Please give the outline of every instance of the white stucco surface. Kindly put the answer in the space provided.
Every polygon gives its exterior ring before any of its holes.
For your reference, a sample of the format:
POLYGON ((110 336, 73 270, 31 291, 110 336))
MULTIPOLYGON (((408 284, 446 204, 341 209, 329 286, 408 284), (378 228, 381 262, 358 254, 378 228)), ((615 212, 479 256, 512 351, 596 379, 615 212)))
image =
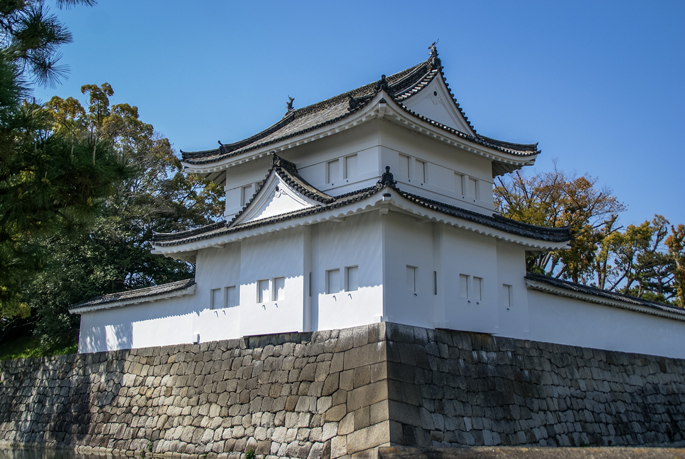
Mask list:
POLYGON ((529 302, 530 332, 528 339, 538 341, 617 351, 638 353, 685 359, 685 322, 646 314, 554 295, 544 292, 529 290, 529 302))

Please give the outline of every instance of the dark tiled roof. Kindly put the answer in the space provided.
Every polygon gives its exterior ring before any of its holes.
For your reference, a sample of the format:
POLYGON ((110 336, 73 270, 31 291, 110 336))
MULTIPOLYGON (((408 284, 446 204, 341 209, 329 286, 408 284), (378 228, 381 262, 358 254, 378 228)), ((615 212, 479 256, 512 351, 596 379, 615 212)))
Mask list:
POLYGON ((461 108, 448 85, 448 89, 453 101, 475 135, 464 133, 421 116, 404 106, 403 101, 416 94, 428 85, 439 74, 447 84, 440 61, 436 53, 424 62, 383 79, 306 107, 289 111, 281 120, 263 131, 250 137, 235 143, 222 145, 216 149, 193 152, 182 152, 184 162, 195 165, 208 164, 286 139, 338 121, 361 109, 382 89, 398 104, 410 114, 470 141, 511 154, 526 156, 538 153, 537 144, 517 144, 504 142, 478 135, 461 108))
POLYGON ((283 214, 272 217, 231 226, 233 222, 242 214, 240 213, 230 222, 225 223, 218 227, 214 225, 209 225, 199 229, 192 231, 177 233, 158 233, 153 235, 153 245, 160 247, 174 246, 183 244, 212 238, 276 223, 323 212, 329 210, 339 208, 355 202, 360 201, 379 192, 382 188, 374 186, 342 195, 337 197, 331 202, 321 206, 317 206, 283 214))
POLYGON ((187 279, 170 283, 144 288, 104 295, 80 302, 71 306, 70 309, 76 309, 86 307, 103 305, 109 303, 132 300, 134 299, 152 297, 186 289, 195 284, 195 279, 187 279))
POLYGON ((538 274, 531 273, 527 273, 526 279, 543 283, 572 292, 590 295, 607 299, 660 310, 666 312, 678 314, 685 316, 685 309, 661 303, 651 301, 619 293, 604 290, 594 287, 579 284, 538 274))
POLYGON ((272 166, 267 175, 267 178, 273 169, 291 188, 296 190, 303 195, 322 203, 327 204, 332 202, 336 199, 320 191, 311 185, 299 175, 294 164, 274 154, 273 153, 272 166))
MULTIPOLYGON (((153 235, 153 244, 159 247, 174 246, 215 237, 326 211, 332 209, 343 207, 371 196, 388 187, 399 193, 403 198, 428 209, 468 221, 476 223, 519 236, 550 242, 564 242, 570 240, 570 228, 546 228, 525 224, 496 215, 486 215, 453 206, 428 199, 402 191, 393 184, 392 174, 386 173, 381 180, 374 186, 342 195, 335 198, 321 193, 298 176, 295 172, 291 179, 295 182, 293 187, 300 191, 312 189, 330 199, 326 201, 318 200, 325 205, 313 207, 247 223, 233 224, 248 207, 249 203, 230 222, 213 224, 194 230, 176 233, 157 233, 153 235)), ((283 173, 283 160, 275 155, 270 173, 283 173)))
POLYGON ((523 223, 503 217, 497 214, 487 215, 482 214, 443 203, 405 192, 395 188, 403 197, 426 208, 445 214, 465 220, 477 223, 515 235, 550 242, 563 242, 571 240, 570 227, 554 228, 540 227, 523 223))

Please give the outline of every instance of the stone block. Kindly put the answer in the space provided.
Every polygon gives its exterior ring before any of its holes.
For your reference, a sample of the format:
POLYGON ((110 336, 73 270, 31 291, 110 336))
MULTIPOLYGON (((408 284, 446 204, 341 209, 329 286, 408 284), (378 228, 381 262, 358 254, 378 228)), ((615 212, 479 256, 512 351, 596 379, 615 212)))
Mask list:
POLYGON ((376 342, 345 351, 344 358, 344 369, 347 370, 384 361, 387 359, 386 354, 386 342, 376 342))
POLYGON ((370 366, 364 366, 358 367, 354 369, 354 379, 353 384, 355 388, 361 387, 367 385, 371 382, 371 370, 370 366))
POLYGON ((338 389, 339 383, 340 373, 332 373, 327 376, 324 382, 322 390, 322 396, 328 396, 334 393, 338 389))
POLYGON ((341 420, 347 413, 347 408, 346 404, 341 404, 332 407, 328 409, 324 415, 324 422, 337 422, 341 420))
POLYGON ((347 393, 347 403, 348 411, 355 411, 360 408, 365 406, 369 406, 382 400, 388 399, 388 389, 387 384, 383 381, 374 383, 352 390, 347 393))
POLYGON ((331 459, 334 459, 342 456, 347 455, 347 440, 346 436, 338 436, 331 439, 331 459))
POLYGON ((348 455, 375 447, 390 441, 390 430, 389 421, 385 421, 351 433, 347 436, 346 446, 348 455))

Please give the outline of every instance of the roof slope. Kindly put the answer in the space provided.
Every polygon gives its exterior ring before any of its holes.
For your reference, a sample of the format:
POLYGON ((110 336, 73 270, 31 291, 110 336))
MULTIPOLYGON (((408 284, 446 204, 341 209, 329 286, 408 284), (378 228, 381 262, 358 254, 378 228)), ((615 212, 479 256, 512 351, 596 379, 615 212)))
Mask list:
POLYGON ((249 203, 229 222, 220 222, 193 230, 175 233, 154 233, 153 238, 153 245, 159 247, 175 246, 254 228, 340 208, 372 196, 387 188, 397 192, 405 199, 424 208, 457 218, 479 224, 518 236, 549 242, 565 242, 570 240, 570 228, 543 228, 514 221, 495 214, 485 215, 428 199, 402 191, 397 187, 387 167, 387 171, 375 186, 334 197, 321 193, 297 175, 294 165, 274 155, 273 164, 267 177, 271 174, 287 172, 292 182, 288 184, 300 192, 310 192, 314 190, 328 199, 319 201, 322 205, 246 223, 234 224, 251 204, 249 203), (287 165, 288 170, 284 170, 284 165, 287 165))
POLYGON ((170 283, 144 288, 131 290, 99 296, 73 305, 69 308, 72 310, 121 302, 126 302, 142 298, 150 298, 167 294, 187 289, 195 284, 195 279, 186 279, 170 283))
POLYGON ((335 122, 344 118, 364 107, 378 92, 383 91, 396 103, 409 113, 447 131, 454 133, 467 140, 507 153, 519 156, 530 156, 539 153, 537 144, 518 144, 500 141, 477 134, 449 88, 436 49, 432 47, 429 59, 417 65, 387 77, 383 76, 377 81, 304 108, 289 110, 281 120, 259 133, 238 142, 222 145, 216 149, 193 152, 182 152, 182 158, 185 163, 192 165, 210 164, 282 140, 292 137, 335 122), (402 102, 417 94, 439 75, 442 77, 457 108, 472 131, 471 133, 464 133, 424 117, 407 108, 402 102))

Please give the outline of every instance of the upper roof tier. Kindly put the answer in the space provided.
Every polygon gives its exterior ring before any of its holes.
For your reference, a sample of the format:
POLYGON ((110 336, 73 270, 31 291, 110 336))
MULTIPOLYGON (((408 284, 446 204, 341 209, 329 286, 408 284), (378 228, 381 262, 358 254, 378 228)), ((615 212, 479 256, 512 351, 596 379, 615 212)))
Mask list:
POLYGON ((383 92, 383 103, 387 97, 409 115, 424 122, 428 122, 432 128, 444 131, 461 139, 520 159, 528 157, 534 158, 540 152, 536 144, 521 144, 506 142, 479 135, 471 124, 451 92, 445 78, 442 65, 436 49, 432 45, 429 59, 410 68, 353 90, 312 105, 298 109, 290 109, 281 120, 259 133, 238 142, 222 145, 217 149, 193 152, 182 152, 183 163, 193 169, 223 161, 250 151, 262 149, 279 142, 335 123, 361 110, 375 98, 378 93, 383 92), (412 110, 408 101, 422 91, 436 78, 441 78, 460 117, 457 129, 426 117, 412 110))

